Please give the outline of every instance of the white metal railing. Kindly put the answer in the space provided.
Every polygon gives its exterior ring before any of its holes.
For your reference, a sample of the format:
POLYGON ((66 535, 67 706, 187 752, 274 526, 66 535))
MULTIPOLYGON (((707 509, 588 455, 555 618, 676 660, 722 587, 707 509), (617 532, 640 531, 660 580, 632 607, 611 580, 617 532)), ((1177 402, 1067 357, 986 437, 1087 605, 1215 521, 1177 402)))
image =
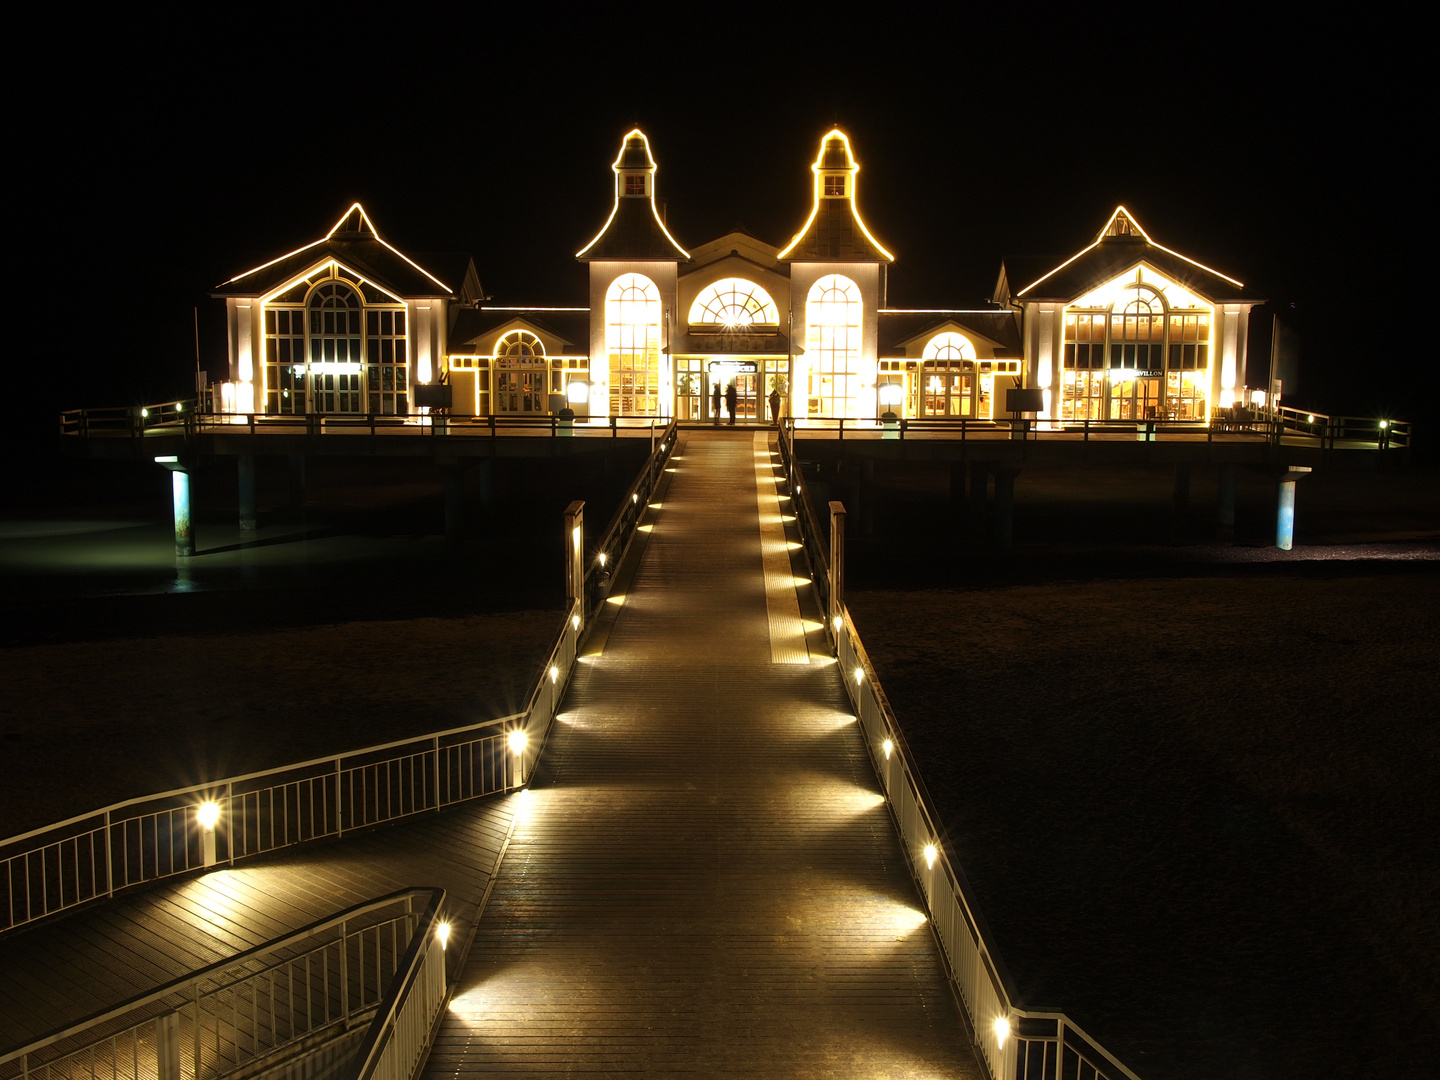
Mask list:
POLYGON ((573 671, 578 633, 578 602, 567 614, 522 713, 475 724, 129 800, 0 841, 0 933, 127 888, 321 838, 333 837, 521 786, 573 671))
MULTIPOLYGON (((842 603, 835 621, 827 615, 826 631, 831 637, 846 690, 924 902, 949 975, 961 999, 983 1060, 995 1080, 1053 1080, 1057 1077, 1112 1080, 1139 1078, 1061 1012, 1027 1009, 1017 1004, 1013 981, 991 943, 991 935, 959 867, 946 848, 940 819, 849 613, 842 603)), ((794 428, 780 438, 782 462, 795 505, 796 519, 822 612, 836 611, 829 594, 829 549, 799 477, 793 450, 794 428)))
POLYGON ((1 1055, 0 1080, 197 1080, 262 1072, 271 1077, 315 1077, 346 1066, 369 1025, 373 1028, 392 1015, 397 986, 412 984, 414 970, 432 967, 438 954, 440 996, 444 994, 444 889, 411 889, 367 902, 204 969, 1 1055))
POLYGON ((358 1080, 410 1080, 427 1055, 447 993, 444 936, 419 934, 415 936, 400 975, 380 1006, 366 1038, 355 1058, 350 1075, 358 1080))

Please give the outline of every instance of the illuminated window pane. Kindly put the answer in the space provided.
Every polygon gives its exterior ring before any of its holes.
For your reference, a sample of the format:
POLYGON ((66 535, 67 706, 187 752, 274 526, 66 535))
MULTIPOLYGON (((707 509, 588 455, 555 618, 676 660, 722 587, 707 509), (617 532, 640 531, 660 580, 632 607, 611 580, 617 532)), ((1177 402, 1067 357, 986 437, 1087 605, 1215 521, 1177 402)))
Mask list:
POLYGON ((532 333, 516 330, 504 335, 498 340, 492 357, 491 366, 495 371, 494 407, 497 414, 542 414, 548 411, 547 371, 548 367, 543 343, 532 333))
POLYGON ((610 408, 613 415, 659 415, 661 301, 658 288, 649 278, 638 274, 625 274, 616 279, 606 292, 606 334, 610 373, 610 408))
POLYGON ((757 284, 740 278, 727 278, 712 284, 700 292, 690 310, 689 321, 692 325, 737 329, 757 325, 778 326, 778 309, 767 291, 757 284))

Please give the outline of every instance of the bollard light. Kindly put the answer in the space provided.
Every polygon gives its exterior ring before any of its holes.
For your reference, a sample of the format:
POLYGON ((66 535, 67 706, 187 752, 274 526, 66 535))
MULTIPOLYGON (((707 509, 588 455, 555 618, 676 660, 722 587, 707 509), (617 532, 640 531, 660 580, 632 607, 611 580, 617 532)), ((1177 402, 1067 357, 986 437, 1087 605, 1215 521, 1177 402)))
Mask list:
POLYGON ((549 669, 549 675, 553 686, 558 681, 558 667, 553 665, 549 669))
POLYGON ((994 1019, 993 1028, 997 1041, 998 1046, 1002 1048, 1010 1033, 1010 1025, 1008 1019, 1004 1017, 994 1019))
POLYGON ((935 844, 927 844, 924 849, 924 854, 927 867, 932 869, 938 853, 935 844))
POLYGON ((1381 420, 1379 423, 1379 427, 1382 429, 1388 428, 1388 420, 1381 420))
POLYGON ((638 504, 638 493, 632 493, 632 504, 638 504))
POLYGON ((892 755, 893 747, 893 741, 887 738, 882 742, 882 747, 885 759, 888 761, 892 755))
POLYGON ((1312 424, 1315 422, 1315 418, 1314 414, 1308 414, 1308 423, 1312 424))
POLYGON ((836 632, 840 631, 843 626, 843 617, 839 615, 836 615, 833 620, 833 625, 836 632))
POLYGON ((196 820, 205 830, 214 830, 219 821, 220 809, 218 803, 212 800, 207 800, 198 806, 196 812, 196 820))
POLYGON ((863 680, 863 668, 857 665, 854 670, 854 678, 858 686, 863 680))
POLYGON ((601 552, 598 557, 599 564, 602 568, 606 566, 607 556, 605 552, 601 552))
POLYGON ((580 617, 577 613, 576 615, 572 615, 572 628, 578 630, 580 623, 580 617))
POLYGON ((515 729, 509 733, 508 740, 508 745, 511 752, 517 755, 523 754, 526 748, 528 741, 528 734, 522 729, 515 729))
POLYGON ((451 924, 447 921, 442 921, 435 926, 435 935, 441 946, 443 952, 446 948, 451 930, 451 924))

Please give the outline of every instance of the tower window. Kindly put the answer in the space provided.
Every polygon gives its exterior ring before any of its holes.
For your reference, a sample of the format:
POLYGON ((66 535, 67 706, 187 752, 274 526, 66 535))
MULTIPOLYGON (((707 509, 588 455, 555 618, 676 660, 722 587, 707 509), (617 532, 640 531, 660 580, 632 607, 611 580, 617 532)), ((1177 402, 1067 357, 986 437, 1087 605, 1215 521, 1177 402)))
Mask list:
POLYGON ((625 188, 624 193, 628 196, 644 196, 646 193, 645 174, 630 174, 625 176, 625 188))
POLYGON ((824 184, 823 192, 826 197, 842 197, 846 196, 845 183, 846 177, 842 174, 837 175, 826 175, 823 179, 824 184))

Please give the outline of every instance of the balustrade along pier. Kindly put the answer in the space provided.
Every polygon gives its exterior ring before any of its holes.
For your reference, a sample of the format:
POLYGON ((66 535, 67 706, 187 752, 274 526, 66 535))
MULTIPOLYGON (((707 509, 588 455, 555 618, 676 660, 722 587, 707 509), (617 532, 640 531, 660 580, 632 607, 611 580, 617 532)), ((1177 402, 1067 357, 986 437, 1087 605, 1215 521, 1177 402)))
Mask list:
MULTIPOLYGON (((676 432, 673 425, 607 531, 588 543, 579 503, 567 513, 567 623, 529 709, 502 726, 529 734, 529 750, 493 784, 512 818, 477 902, 456 912, 465 944, 447 963, 448 1001, 421 1071, 430 1078, 546 1073, 766 1076, 1135 1077, 1062 1013, 1024 1010, 944 841, 942 829, 843 604, 842 553, 819 536, 792 463, 770 432, 676 432)), ((347 852, 419 828, 428 839, 407 861, 412 874, 434 859, 435 878, 405 885, 437 885, 456 852, 443 838, 448 820, 464 828, 465 812, 436 815, 444 793, 391 816, 429 815, 316 848, 290 848, 284 859, 302 872, 309 850, 319 894, 347 852)), ((205 908, 204 885, 245 871, 241 865, 40 921, 0 948, 38 964, 39 948, 103 921, 107 907, 134 906, 143 922, 148 903, 205 908)), ((201 848, 187 865, 234 858, 228 837, 218 854, 201 848)))

